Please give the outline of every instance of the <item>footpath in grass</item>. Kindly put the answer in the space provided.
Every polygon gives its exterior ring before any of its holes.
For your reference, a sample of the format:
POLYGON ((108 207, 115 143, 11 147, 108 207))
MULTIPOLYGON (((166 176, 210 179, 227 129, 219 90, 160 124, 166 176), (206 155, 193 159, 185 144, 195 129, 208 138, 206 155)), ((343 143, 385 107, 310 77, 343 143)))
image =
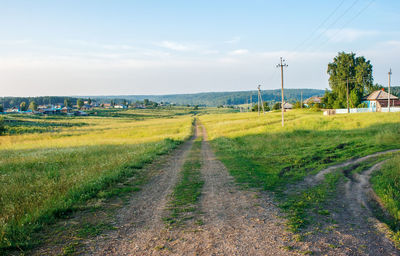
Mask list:
MULTIPOLYGON (((202 138, 199 136, 195 141, 189 155, 185 161, 178 182, 175 186, 170 196, 170 200, 167 206, 168 215, 162 219, 168 228, 176 227, 184 225, 187 220, 194 219, 198 210, 197 204, 201 195, 201 191, 204 183, 200 172, 201 166, 201 156, 202 138)), ((202 220, 196 220, 196 222, 200 222, 202 220)))

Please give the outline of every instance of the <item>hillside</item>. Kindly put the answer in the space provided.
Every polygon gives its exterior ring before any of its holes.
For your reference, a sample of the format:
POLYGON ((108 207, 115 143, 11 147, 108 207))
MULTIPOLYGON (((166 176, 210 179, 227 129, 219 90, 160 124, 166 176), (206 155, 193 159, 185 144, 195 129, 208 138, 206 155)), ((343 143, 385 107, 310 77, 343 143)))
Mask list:
MULTIPOLYGON (((110 96, 98 96, 93 98, 99 101, 124 99, 130 101, 134 101, 148 99, 157 102, 167 102, 182 105, 190 104, 191 105, 204 105, 208 106, 229 105, 246 104, 252 97, 252 102, 257 102, 257 91, 239 91, 235 92, 212 92, 189 94, 154 95, 132 95, 110 96)), ((294 102, 301 99, 301 91, 303 94, 303 100, 313 96, 322 96, 325 91, 316 89, 285 89, 285 99, 290 102, 294 102)), ((281 97, 281 91, 278 89, 274 90, 262 90, 262 97, 264 101, 280 101, 281 97)))

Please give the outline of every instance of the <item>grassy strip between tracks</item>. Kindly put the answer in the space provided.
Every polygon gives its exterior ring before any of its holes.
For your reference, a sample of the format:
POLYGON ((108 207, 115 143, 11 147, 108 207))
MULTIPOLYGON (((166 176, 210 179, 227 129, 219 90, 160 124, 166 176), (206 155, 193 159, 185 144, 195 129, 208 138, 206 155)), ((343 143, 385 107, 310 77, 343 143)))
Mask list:
MULTIPOLYGON (((204 182, 200 172, 202 162, 201 153, 201 137, 196 139, 188 156, 184 163, 179 179, 170 196, 170 200, 167 207, 168 215, 163 219, 167 227, 182 226, 186 220, 193 219, 198 208, 196 204, 199 200, 204 182)), ((202 220, 197 220, 198 224, 202 220)))

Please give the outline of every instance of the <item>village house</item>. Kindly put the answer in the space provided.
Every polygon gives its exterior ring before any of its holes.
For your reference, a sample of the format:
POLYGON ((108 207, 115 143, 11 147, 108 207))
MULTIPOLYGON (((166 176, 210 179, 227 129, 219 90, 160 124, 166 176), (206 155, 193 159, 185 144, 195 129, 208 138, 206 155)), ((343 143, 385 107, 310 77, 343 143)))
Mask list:
POLYGON ((117 104, 119 105, 115 105, 114 108, 122 109, 126 109, 127 107, 128 106, 121 104, 117 104))
POLYGON ((308 107, 313 105, 314 104, 319 103, 317 104, 321 104, 322 100, 322 97, 314 96, 312 97, 311 97, 307 99, 303 102, 304 105, 308 107))
POLYGON ((399 98, 393 95, 386 92, 385 92, 383 88, 382 90, 378 90, 373 92, 369 95, 363 98, 362 102, 367 104, 367 108, 371 109, 372 112, 381 112, 383 108, 387 108, 388 106, 388 99, 390 96, 390 106, 393 107, 400 107, 400 102, 399 98))
POLYGON ((61 113, 67 114, 65 113, 71 113, 72 112, 72 108, 68 107, 64 106, 66 107, 64 107, 61 109, 61 113))
POLYGON ((87 104, 86 104, 82 106, 81 109, 82 110, 91 110, 92 108, 92 106, 87 104))
POLYGON ((4 111, 7 113, 18 113, 19 112, 19 108, 15 107, 11 107, 13 108, 10 108, 4 111))
POLYGON ((286 102, 282 105, 284 106, 284 110, 289 110, 293 109, 293 104, 286 102))

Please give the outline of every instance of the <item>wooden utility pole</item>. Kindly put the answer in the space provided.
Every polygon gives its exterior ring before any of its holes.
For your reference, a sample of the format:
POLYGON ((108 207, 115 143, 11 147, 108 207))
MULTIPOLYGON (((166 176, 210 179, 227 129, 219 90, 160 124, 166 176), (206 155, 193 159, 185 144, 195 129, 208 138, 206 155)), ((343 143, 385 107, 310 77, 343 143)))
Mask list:
POLYGON ((285 60, 281 57, 280 58, 280 64, 277 65, 277 69, 278 68, 280 67, 281 71, 281 92, 282 100, 281 104, 282 112, 282 127, 284 127, 284 88, 283 71, 283 67, 287 67, 288 66, 285 62, 284 64, 285 60))
POLYGON ((303 107, 303 101, 302 90, 301 92, 301 103, 300 101, 301 105, 301 110, 303 107))
POLYGON ((350 113, 349 102, 349 80, 347 77, 347 88, 346 92, 347 98, 347 109, 348 113, 350 113))
POLYGON ((265 114, 264 106, 263 102, 260 88, 261 86, 262 85, 258 85, 257 89, 258 87, 258 112, 260 116, 260 109, 261 111, 260 107, 260 103, 261 101, 261 105, 263 110, 264 116, 265 114))
POLYGON ((391 78, 392 72, 390 67, 390 71, 388 73, 389 78, 388 83, 388 112, 390 112, 390 92, 391 78))
POLYGON ((257 103, 258 115, 260 115, 260 97, 259 88, 258 91, 258 99, 257 103))

